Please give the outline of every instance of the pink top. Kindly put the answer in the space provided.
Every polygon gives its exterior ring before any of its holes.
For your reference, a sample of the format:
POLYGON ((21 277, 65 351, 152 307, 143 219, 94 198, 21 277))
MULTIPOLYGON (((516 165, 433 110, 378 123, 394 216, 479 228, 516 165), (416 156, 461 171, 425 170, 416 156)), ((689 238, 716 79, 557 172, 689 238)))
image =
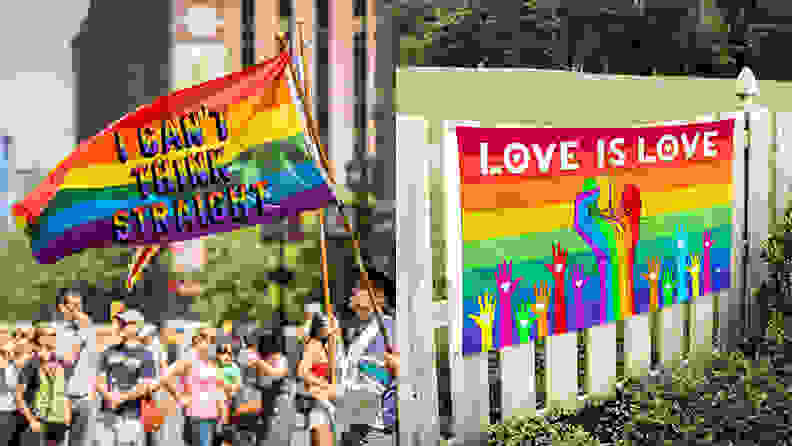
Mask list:
POLYGON ((190 375, 182 379, 186 390, 191 395, 192 399, 191 405, 186 411, 187 416, 204 419, 213 419, 219 417, 217 403, 218 399, 224 399, 218 386, 218 379, 216 367, 207 361, 197 359, 193 357, 193 364, 190 375))

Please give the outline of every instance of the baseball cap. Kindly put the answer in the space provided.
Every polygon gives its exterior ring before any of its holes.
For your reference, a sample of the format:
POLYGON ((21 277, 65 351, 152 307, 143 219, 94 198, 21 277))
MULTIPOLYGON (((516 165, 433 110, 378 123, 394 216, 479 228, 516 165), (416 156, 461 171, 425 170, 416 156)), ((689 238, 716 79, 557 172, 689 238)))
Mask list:
POLYGON ((115 316, 125 322, 143 322, 144 318, 142 314, 136 310, 132 309, 129 309, 115 316))

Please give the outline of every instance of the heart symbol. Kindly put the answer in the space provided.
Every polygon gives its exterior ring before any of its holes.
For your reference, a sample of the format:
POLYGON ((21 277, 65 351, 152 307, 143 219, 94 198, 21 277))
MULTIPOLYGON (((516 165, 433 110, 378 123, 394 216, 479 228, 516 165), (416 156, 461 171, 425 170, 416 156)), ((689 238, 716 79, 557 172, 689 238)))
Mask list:
POLYGON ((502 289, 504 293, 508 292, 508 291, 510 287, 510 282, 503 282, 505 283, 501 284, 501 289, 502 289))
POLYGON ((682 240, 678 240, 677 243, 679 249, 683 249, 685 246, 685 242, 682 240))
POLYGON ((582 280, 578 280, 575 282, 576 286, 576 287, 580 288, 582 285, 583 281, 582 280))
POLYGON ((529 321, 527 320, 520 320, 520 323, 521 327, 525 328, 529 325, 529 321))
POLYGON ((561 264, 556 264, 555 268, 557 273, 560 273, 562 271, 563 267, 563 265, 561 264))
POLYGON ((650 273, 649 277, 650 277, 651 280, 657 280, 657 274, 655 273, 650 273))

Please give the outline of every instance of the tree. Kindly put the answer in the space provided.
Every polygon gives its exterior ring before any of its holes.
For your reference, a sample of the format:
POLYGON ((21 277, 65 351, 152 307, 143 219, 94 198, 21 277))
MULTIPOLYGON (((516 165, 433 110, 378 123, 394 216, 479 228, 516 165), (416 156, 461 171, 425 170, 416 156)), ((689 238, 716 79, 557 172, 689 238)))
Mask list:
POLYGON ((217 324, 225 320, 250 320, 267 321, 280 311, 289 322, 301 321, 305 299, 320 285, 320 270, 318 220, 308 215, 304 227, 306 236, 304 241, 289 241, 286 246, 286 266, 294 272, 292 280, 281 286, 271 276, 279 267, 279 247, 273 244, 260 243, 257 227, 244 228, 230 233, 217 234, 207 239, 208 261, 202 272, 191 274, 174 274, 175 277, 183 276, 198 280, 202 283, 204 293, 196 299, 193 309, 202 315, 202 319, 217 324))
MULTIPOLYGON (((118 288, 126 277, 130 256, 129 248, 122 247, 111 247, 99 249, 89 249, 65 258, 52 265, 40 265, 32 256, 28 239, 22 231, 4 233, 7 268, 1 293, 4 301, 5 319, 9 321, 32 319, 42 305, 54 304, 58 289, 73 286, 77 283, 89 284, 100 290, 118 288)), ((93 312, 96 318, 99 309, 97 304, 93 312)))

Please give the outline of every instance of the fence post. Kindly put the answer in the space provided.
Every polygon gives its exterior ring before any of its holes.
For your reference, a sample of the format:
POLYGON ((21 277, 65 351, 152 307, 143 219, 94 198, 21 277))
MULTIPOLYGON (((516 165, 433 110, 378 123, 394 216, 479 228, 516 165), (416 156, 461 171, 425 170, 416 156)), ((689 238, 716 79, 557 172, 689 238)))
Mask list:
POLYGON ((784 214, 786 209, 787 199, 787 193, 791 191, 788 185, 792 184, 792 112, 775 112, 776 124, 775 140, 776 144, 776 161, 775 165, 776 177, 776 185, 775 189, 776 197, 776 223, 783 223, 784 214))
POLYGON ((447 247, 449 330, 449 366, 452 397, 453 432, 458 440, 475 444, 485 441, 487 436, 484 427, 488 424, 489 416, 488 362, 486 354, 476 354, 463 359, 462 354, 463 307, 461 218, 460 175, 457 140, 455 130, 457 126, 480 127, 479 121, 462 121, 444 120, 443 125, 443 173, 448 185, 446 201, 447 211, 447 247))
POLYGON ((396 156, 397 182, 396 198, 397 214, 396 228, 397 300, 397 345, 401 345, 401 358, 402 374, 399 385, 399 396, 400 440, 403 445, 416 446, 434 446, 439 439, 437 379, 435 374, 432 312, 428 311, 432 303, 432 262, 414 260, 431 258, 431 227, 428 188, 430 162, 428 158, 430 154, 427 139, 428 123, 423 119, 397 115, 396 124, 397 150, 396 156), (423 169, 415 167, 423 164, 423 169))
POLYGON ((759 307, 754 293, 769 276, 767 264, 760 260, 761 242, 768 237, 770 220, 769 215, 770 211, 769 194, 770 189, 769 158, 771 139, 771 118, 769 110, 765 107, 758 104, 750 104, 745 107, 750 114, 750 128, 749 141, 750 145, 749 186, 749 220, 748 224, 750 245, 748 288, 750 292, 749 297, 748 320, 749 334, 756 335, 763 333, 765 327, 759 327, 760 312, 767 310, 759 307))

